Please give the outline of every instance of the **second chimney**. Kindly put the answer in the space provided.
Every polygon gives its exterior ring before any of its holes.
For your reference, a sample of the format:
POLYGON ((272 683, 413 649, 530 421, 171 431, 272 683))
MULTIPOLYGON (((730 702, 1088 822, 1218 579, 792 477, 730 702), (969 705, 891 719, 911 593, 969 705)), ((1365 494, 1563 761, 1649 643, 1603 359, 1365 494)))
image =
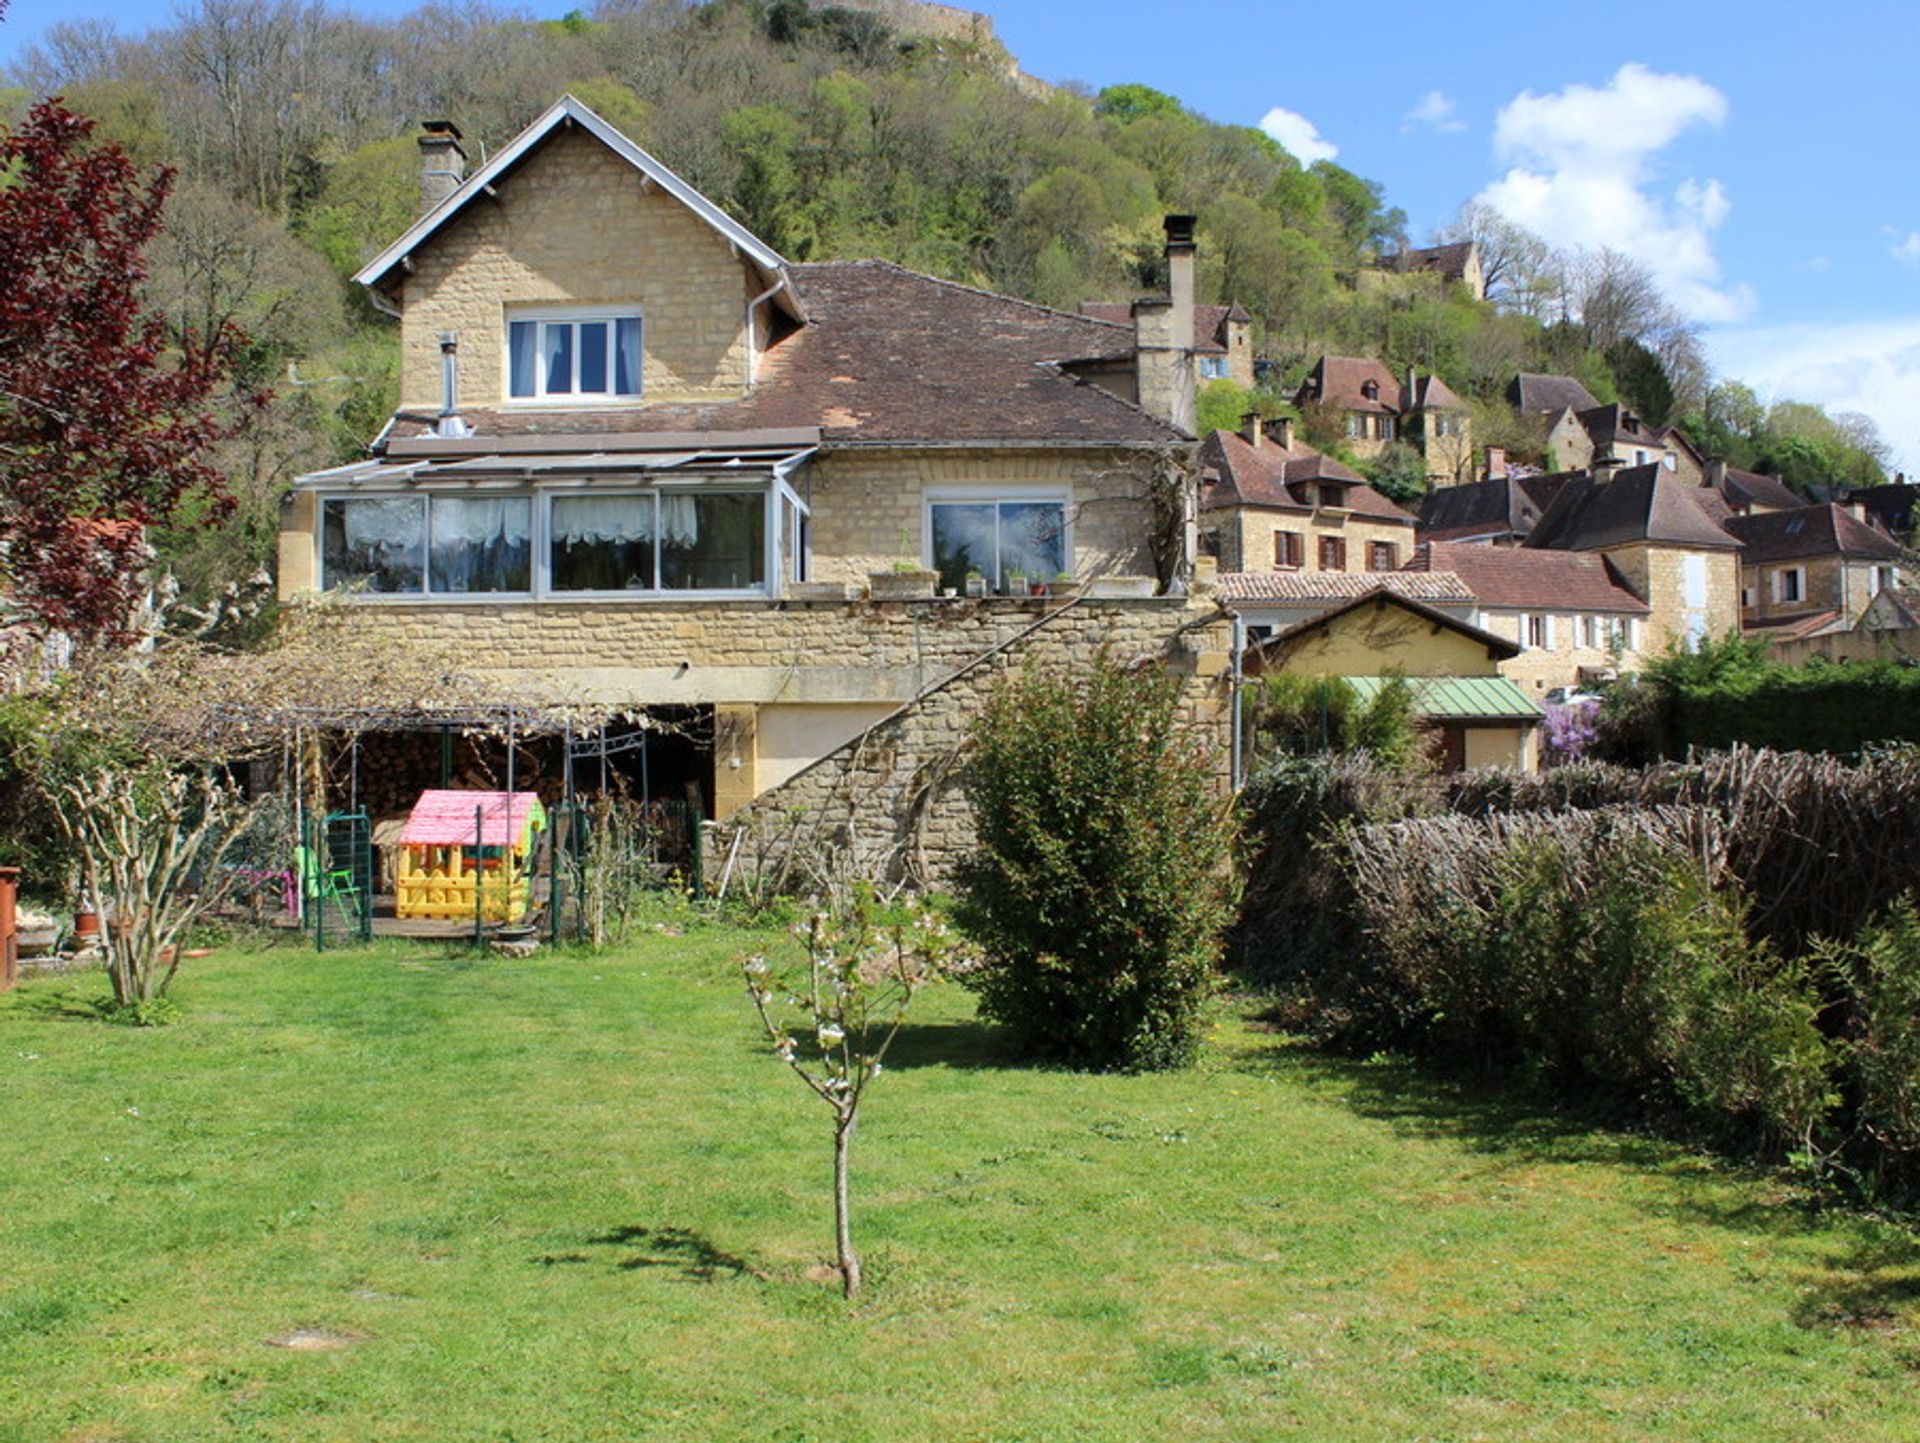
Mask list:
POLYGON ((456 191, 464 178, 466 156, 461 144, 461 132, 450 120, 423 121, 423 132, 417 140, 422 156, 421 185, 421 208, 423 214, 434 209, 456 191))
POLYGON ((1242 438, 1251 446, 1257 450, 1262 448, 1265 440, 1265 429, 1263 421, 1258 412, 1247 412, 1242 419, 1242 438))
POLYGON ((1156 298, 1137 301, 1133 308, 1139 402, 1144 408, 1190 435, 1196 427, 1194 362, 1195 268, 1194 216, 1172 215, 1165 217, 1166 253, 1169 276, 1169 294, 1165 302, 1156 298))

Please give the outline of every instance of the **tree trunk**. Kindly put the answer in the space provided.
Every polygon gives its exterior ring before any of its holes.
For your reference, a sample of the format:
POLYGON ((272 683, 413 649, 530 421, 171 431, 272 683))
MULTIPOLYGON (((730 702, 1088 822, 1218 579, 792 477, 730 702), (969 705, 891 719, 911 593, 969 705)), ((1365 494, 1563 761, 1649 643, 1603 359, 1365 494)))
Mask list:
POLYGON ((837 1264, 842 1275, 844 1296, 851 1299, 858 1295, 861 1279, 860 1262, 852 1247, 849 1204, 849 1165, 850 1143, 856 1120, 854 1114, 846 1113, 837 1118, 835 1134, 834 1182, 837 1264))

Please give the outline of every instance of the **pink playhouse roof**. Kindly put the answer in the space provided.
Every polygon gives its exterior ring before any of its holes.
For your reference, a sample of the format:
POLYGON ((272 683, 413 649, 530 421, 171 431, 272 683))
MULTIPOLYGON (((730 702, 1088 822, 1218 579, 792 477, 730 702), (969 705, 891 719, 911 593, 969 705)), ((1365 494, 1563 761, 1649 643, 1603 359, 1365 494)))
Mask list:
POLYGON ((484 808, 481 820, 481 845, 497 846, 518 843, 526 838, 529 822, 544 815, 536 793, 437 789, 424 791, 412 810, 400 839, 401 845, 471 845, 475 842, 476 808, 484 808))

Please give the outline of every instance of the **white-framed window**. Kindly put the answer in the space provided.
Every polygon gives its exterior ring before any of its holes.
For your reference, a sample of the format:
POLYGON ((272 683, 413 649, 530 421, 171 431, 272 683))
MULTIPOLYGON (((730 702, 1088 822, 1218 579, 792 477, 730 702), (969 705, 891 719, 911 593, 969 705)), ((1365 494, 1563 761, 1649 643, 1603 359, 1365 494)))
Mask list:
POLYGON ((1607 649, 1625 652, 1637 651, 1639 643, 1639 623, 1636 618, 1626 617, 1609 622, 1607 629, 1607 649))
POLYGON ((1707 556, 1697 553, 1688 553, 1682 556, 1682 605, 1691 609, 1705 608, 1708 604, 1709 577, 1707 556))
POLYGON ((1600 617, 1588 613, 1580 618, 1580 631, 1581 645, 1588 649, 1601 649, 1603 632, 1600 617))
POLYGON ((642 318, 637 310, 610 308, 567 308, 550 310, 509 312, 507 323, 507 400, 526 402, 601 398, 636 399, 642 390, 642 318))
POLYGON ((377 494, 320 498, 320 578, 323 589, 350 587, 381 597, 587 598, 710 595, 745 597, 768 594, 770 568, 778 564, 788 579, 804 579, 805 519, 780 489, 730 484, 616 490, 597 487, 548 491, 377 494), (769 529, 777 493, 782 531, 777 549, 769 529))
POLYGON ((1873 569, 1873 589, 1875 593, 1896 588, 1899 583, 1897 566, 1891 565, 1876 565, 1873 569))
POLYGON ((370 593, 392 595, 527 595, 533 591, 532 498, 526 495, 427 495, 417 494, 326 498, 321 503, 321 576, 323 588, 356 586, 370 593))
POLYGON ((1016 574, 1047 582, 1073 569, 1067 492, 1058 488, 1012 488, 993 490, 946 490, 930 492, 925 501, 925 562, 941 575, 940 586, 962 589, 968 573, 977 571, 996 589, 1004 587, 1008 576, 1016 574))
POLYGON ((1775 603, 1795 603, 1805 599, 1805 569, 1801 567, 1780 567, 1772 571, 1772 597, 1775 603))
POLYGON ((586 493, 552 495, 547 503, 547 589, 551 594, 734 592, 762 590, 766 583, 767 497, 764 491, 663 488, 626 494, 586 493))
POLYGON ((1384 440, 1393 440, 1395 435, 1395 423, 1393 417, 1384 415, 1377 418, 1377 435, 1384 440))
POLYGON ((1553 616, 1546 614, 1528 614, 1523 619, 1523 645, 1528 649, 1552 649, 1554 642, 1553 616))
POLYGON ((1228 375, 1228 358, 1221 356, 1207 355, 1199 357, 1199 375, 1204 380, 1225 379, 1228 375))
POLYGON ((1347 434, 1349 438, 1362 439, 1367 436, 1367 423, 1368 419, 1365 413, 1349 412, 1347 418, 1347 434))
POLYGON ((1743 610, 1751 610, 1755 604, 1755 594, 1752 587, 1743 587, 1741 591, 1741 606, 1743 610))

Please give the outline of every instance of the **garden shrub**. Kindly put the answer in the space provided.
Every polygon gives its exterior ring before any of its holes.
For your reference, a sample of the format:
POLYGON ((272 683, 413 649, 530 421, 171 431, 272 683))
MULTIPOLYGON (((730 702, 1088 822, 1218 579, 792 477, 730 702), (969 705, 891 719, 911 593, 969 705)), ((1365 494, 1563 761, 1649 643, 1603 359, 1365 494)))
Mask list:
POLYGON ((1156 669, 1128 670, 1103 655, 1083 676, 1068 676, 1032 668, 1002 680, 975 724, 965 786, 975 813, 978 848, 956 872, 959 923, 981 945, 984 960, 965 977, 986 1017, 1007 1027, 1030 1054, 1079 1066, 1103 1069, 1160 1069, 1190 1062, 1202 1038, 1222 935, 1233 901, 1233 814, 1220 794, 1213 757, 1178 714, 1179 682, 1156 669))
POLYGON ((1524 1071, 1546 1086, 1651 1112, 1679 1110, 1743 1140, 1777 1149, 1805 1136, 1827 1109, 1831 1054, 1815 1024, 1819 1005, 1806 970, 1747 938, 1738 906, 1700 867, 1699 844, 1711 836, 1711 819, 1683 810, 1623 810, 1481 820, 1447 817, 1343 832, 1344 865, 1368 948, 1369 1008, 1354 1010, 1354 1030, 1370 1046, 1390 1035, 1421 1054, 1453 1063, 1524 1071))
POLYGON ((1825 942, 1815 954, 1845 1014, 1841 1042, 1854 1114, 1852 1148, 1874 1180, 1876 1194, 1896 1190, 1909 1197, 1920 1184, 1920 911, 1908 896, 1860 931, 1850 942, 1825 942))

